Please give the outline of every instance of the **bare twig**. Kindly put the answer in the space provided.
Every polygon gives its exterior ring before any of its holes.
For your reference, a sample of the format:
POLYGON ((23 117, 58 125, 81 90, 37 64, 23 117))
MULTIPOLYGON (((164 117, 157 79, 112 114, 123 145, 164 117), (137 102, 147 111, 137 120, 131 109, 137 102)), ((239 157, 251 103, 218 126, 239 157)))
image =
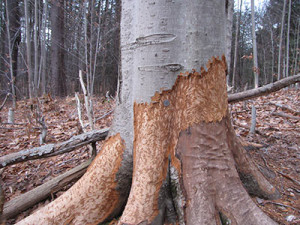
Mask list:
POLYGON ((263 204, 269 203, 272 204, 284 207, 290 208, 298 212, 300 212, 300 210, 296 208, 289 205, 286 205, 284 204, 271 201, 267 201, 269 200, 265 201, 264 200, 263 204))
POLYGON ((296 120, 298 120, 299 122, 300 118, 300 117, 296 116, 293 116, 285 113, 277 112, 272 112, 272 115, 277 116, 278 116, 291 119, 296 120))
POLYGON ((290 176, 287 174, 283 173, 279 171, 278 170, 279 175, 280 173, 281 175, 295 183, 296 185, 300 186, 300 182, 294 179, 290 176))

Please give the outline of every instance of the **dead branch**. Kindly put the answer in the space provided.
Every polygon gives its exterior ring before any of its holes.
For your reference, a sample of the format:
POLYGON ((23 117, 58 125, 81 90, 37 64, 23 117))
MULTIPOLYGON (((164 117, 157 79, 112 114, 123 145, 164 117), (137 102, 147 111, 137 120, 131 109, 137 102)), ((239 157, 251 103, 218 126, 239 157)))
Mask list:
POLYGON ((293 110, 293 109, 287 106, 280 104, 272 102, 267 103, 270 105, 273 105, 280 108, 284 110, 286 110, 296 115, 300 115, 300 111, 293 110))
POLYGON ((300 213, 300 210, 296 208, 289 205, 284 204, 271 201, 267 200, 268 201, 264 201, 263 205, 269 203, 280 206, 293 209, 294 210, 300 213))
POLYGON ((70 152, 71 151, 82 146, 105 139, 108 134, 109 128, 104 128, 106 129, 96 130, 92 131, 75 136, 68 140, 67 141, 55 144, 50 144, 39 147, 34 148, 20 151, 20 152, 13 153, 0 157, 0 168, 17 163, 35 159, 49 157, 64 153, 70 152))
POLYGON ((294 84, 300 82, 300 74, 297 74, 297 75, 285 78, 276 82, 266 85, 265 86, 238 93, 228 95, 228 101, 229 103, 233 103, 249 99, 257 97, 268 94, 274 92, 275 92, 292 84, 294 84))
POLYGON ((78 92, 76 92, 75 95, 77 105, 77 109, 79 121, 81 126, 81 130, 82 128, 83 132, 86 132, 84 128, 85 128, 82 118, 81 108, 80 103, 81 105, 78 92))
POLYGON ((296 116, 293 116, 285 113, 279 112, 272 112, 272 115, 277 116, 278 116, 291 119, 296 120, 298 120, 299 122, 300 118, 300 117, 296 116))
POLYGON ((290 180, 297 185, 300 186, 300 182, 294 179, 290 176, 287 174, 283 173, 279 171, 277 172, 286 178, 290 180))
POLYGON ((92 130, 94 129, 94 125, 92 117, 93 117, 92 114, 92 100, 91 102, 90 97, 86 90, 86 89, 83 79, 82 75, 82 71, 80 69, 79 73, 80 83, 84 94, 84 98, 85 106, 89 122, 90 126, 91 131, 92 130))
POLYGON ((21 195, 4 204, 3 214, 2 215, 2 219, 7 219, 12 218, 16 216, 25 210, 44 200, 50 196, 54 193, 58 192, 60 190, 68 184, 79 179, 85 172, 87 168, 90 164, 92 160, 89 160, 84 163, 49 181, 41 185, 36 188, 21 195))

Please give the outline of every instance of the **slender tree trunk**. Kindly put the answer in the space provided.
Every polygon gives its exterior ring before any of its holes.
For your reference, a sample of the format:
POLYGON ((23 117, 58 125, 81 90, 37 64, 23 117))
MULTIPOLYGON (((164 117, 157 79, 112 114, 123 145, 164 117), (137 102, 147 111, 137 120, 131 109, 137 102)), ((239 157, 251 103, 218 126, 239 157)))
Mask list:
POLYGON ((283 35, 284 25, 285 14, 286 8, 286 4, 287 0, 284 0, 284 3, 282 13, 281 27, 280 38, 279 45, 278 62, 278 80, 282 79, 281 78, 281 66, 282 50, 283 35))
POLYGON ((298 50, 300 31, 300 19, 298 19, 297 34, 296 42, 295 51, 295 58, 294 69, 293 67, 294 74, 297 74, 298 72, 298 57, 299 53, 298 51, 300 50, 298 50))
POLYGON ((117 224, 187 224, 191 225, 206 224, 221 224, 220 213, 234 224, 260 224, 269 225, 276 224, 258 208, 247 194, 240 180, 238 172, 249 190, 261 196, 273 197, 277 195, 276 191, 263 177, 242 148, 235 135, 228 114, 226 79, 226 57, 219 58, 226 52, 226 6, 218 0, 191 0, 187 5, 185 1, 156 1, 154 2, 142 1, 122 1, 121 39, 122 79, 120 101, 117 106, 110 137, 83 177, 68 191, 51 203, 18 224, 94 224, 107 222, 112 218, 121 215, 117 224), (194 71, 194 67, 200 69, 201 73, 194 71))
POLYGON ((291 12, 291 0, 289 0, 289 5, 288 20, 287 35, 286 50, 286 77, 289 76, 289 53, 290 37, 290 28, 291 12))
POLYGON ((35 3, 34 6, 34 93, 35 91, 34 95, 37 96, 38 96, 38 85, 39 75, 38 68, 39 64, 38 59, 38 23, 39 23, 38 18, 38 0, 35 0, 34 3, 35 3))
POLYGON ((235 34, 236 34, 235 38, 235 42, 234 57, 233 73, 232 77, 233 76, 232 81, 232 85, 234 88, 236 84, 235 83, 237 64, 238 52, 238 41, 239 37, 240 23, 241 14, 242 10, 241 10, 242 8, 243 0, 240 0, 239 14, 238 12, 237 16, 236 29, 235 34))
POLYGON ((64 0, 53 0, 51 8, 51 26, 52 30, 51 37, 51 69, 53 80, 53 84, 54 94, 61 97, 65 96, 67 91, 65 72, 64 57, 64 7, 63 9, 64 4, 64 0))
POLYGON ((15 78, 13 66, 13 55, 12 50, 13 52, 14 41, 11 36, 11 32, 10 17, 10 13, 13 13, 9 10, 8 1, 6 0, 5 4, 6 6, 6 19, 7 37, 8 43, 7 41, 8 47, 8 51, 9 65, 10 81, 12 97, 13 109, 16 109, 16 97, 15 82, 15 78))
POLYGON ((29 96, 31 99, 34 95, 34 86, 33 82, 34 82, 32 71, 31 54, 31 49, 30 30, 30 26, 29 19, 30 21, 29 9, 28 0, 24 0, 24 10, 25 14, 26 38, 26 50, 27 66, 28 80, 29 96))
POLYGON ((227 19, 226 28, 226 52, 225 54, 227 62, 227 71, 228 69, 227 83, 229 84, 228 80, 231 73, 231 53, 232 37, 233 19, 233 14, 234 2, 232 1, 226 1, 226 6, 225 4, 226 10, 226 15, 227 19))
POLYGON ((41 62, 42 60, 41 67, 41 88, 42 94, 45 94, 46 92, 46 76, 47 58, 47 53, 46 38, 47 40, 46 33, 46 26, 47 26, 46 22, 48 14, 48 0, 45 0, 43 4, 43 8, 42 25, 41 44, 41 62))
POLYGON ((93 67, 92 74, 92 80, 91 95, 95 94, 94 93, 94 91, 95 79, 96 75, 97 61, 99 49, 100 40, 101 28, 101 1, 99 1, 98 10, 98 17, 97 32, 96 43, 94 55, 93 67))
POLYGON ((252 34, 253 52, 253 63, 254 81, 254 88, 258 88, 259 84, 259 76, 258 78, 259 72, 258 64, 257 49, 256 39, 255 22, 255 13, 254 4, 254 0, 251 0, 251 12, 252 30, 252 34))
POLYGON ((90 81, 89 58, 89 45, 90 47, 92 46, 88 44, 88 17, 87 13, 88 4, 88 0, 85 0, 83 4, 84 4, 84 12, 83 10, 84 18, 84 35, 85 59, 85 64, 86 70, 85 68, 86 74, 84 75, 86 75, 87 93, 88 97, 90 94, 90 81))
POLYGON ((271 49, 272 59, 271 68, 272 66, 271 71, 271 83, 275 82, 274 81, 274 62, 275 58, 274 56, 275 52, 274 43, 274 39, 273 28, 271 24, 270 29, 271 44, 272 48, 271 49))

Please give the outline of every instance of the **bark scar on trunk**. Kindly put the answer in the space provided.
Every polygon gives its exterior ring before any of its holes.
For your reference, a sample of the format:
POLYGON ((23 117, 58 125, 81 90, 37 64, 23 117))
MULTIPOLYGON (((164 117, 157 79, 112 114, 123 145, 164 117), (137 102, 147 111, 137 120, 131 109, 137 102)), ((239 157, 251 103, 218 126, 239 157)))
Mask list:
POLYGON ((163 184, 167 176, 167 172, 173 170, 172 174, 176 174, 180 182, 175 182, 177 194, 183 195, 175 202, 179 224, 217 224, 216 216, 220 212, 216 209, 222 209, 233 223, 240 224, 258 224, 257 217, 264 224, 274 224, 252 201, 243 187, 235 167, 235 161, 228 142, 228 108, 226 78, 226 65, 225 56, 221 59, 215 58, 208 62, 206 71, 201 67, 201 73, 196 72, 180 74, 171 90, 165 90, 160 93, 156 92, 151 99, 151 103, 134 103, 134 128, 133 177, 131 189, 127 204, 118 224, 158 224, 156 219, 161 211, 159 203, 159 198, 163 184), (171 170, 167 169, 171 158, 171 170))
POLYGON ((227 101, 226 76, 225 71, 227 66, 224 55, 221 60, 217 58, 213 58, 207 64, 207 72, 201 67, 201 74, 193 70, 193 73, 180 74, 171 90, 165 90, 160 93, 156 92, 149 103, 134 104, 134 128, 135 132, 133 161, 134 159, 133 172, 133 180, 130 195, 125 210, 121 219, 121 223, 136 224, 146 220, 151 223, 158 214, 159 209, 158 200, 159 195, 162 184, 166 177, 168 166, 168 159, 170 155, 172 165, 180 174, 181 168, 180 162, 175 156, 175 151, 180 131, 185 130, 193 124, 203 122, 213 122, 220 121, 226 116, 228 104, 227 101))

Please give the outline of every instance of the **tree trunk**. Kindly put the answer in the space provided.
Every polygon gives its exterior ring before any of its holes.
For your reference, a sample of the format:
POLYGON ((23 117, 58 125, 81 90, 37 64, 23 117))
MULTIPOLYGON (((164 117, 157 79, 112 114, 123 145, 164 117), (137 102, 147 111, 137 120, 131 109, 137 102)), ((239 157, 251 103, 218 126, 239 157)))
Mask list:
POLYGON ((41 33, 42 31, 41 38, 41 78, 41 91, 43 95, 46 94, 46 77, 47 55, 46 36, 47 35, 46 32, 47 25, 46 21, 48 17, 48 0, 45 0, 43 4, 43 11, 42 22, 42 26, 41 33))
POLYGON ((38 94, 38 78, 39 80, 38 73, 38 64, 39 66, 38 57, 39 48, 38 45, 38 10, 38 0, 35 0, 34 3, 34 89, 35 93, 34 94, 37 98, 38 94))
POLYGON ((283 34, 284 26, 284 22, 286 7, 286 0, 284 0, 284 3, 282 12, 281 29, 279 45, 278 63, 278 79, 279 81, 282 77, 281 76, 281 66, 282 50, 283 34))
POLYGON ((28 80, 29 98, 32 98, 34 95, 34 85, 33 81, 34 81, 33 77, 31 61, 31 49, 30 30, 30 24, 29 22, 30 18, 29 9, 28 0, 24 0, 24 8, 25 16, 26 42, 26 48, 27 66, 28 80))
POLYGON ((242 6, 243 0, 240 1, 239 13, 237 15, 236 29, 235 34, 235 38, 234 55, 234 62, 233 67, 232 82, 232 86, 236 89, 235 85, 236 71, 237 64, 238 50, 238 41, 239 37, 240 23, 241 14, 242 10, 242 6))
POLYGON ((19 44, 21 39, 20 30, 20 15, 19 11, 18 0, 9 1, 5 0, 6 12, 6 19, 7 41, 7 55, 6 60, 8 61, 9 73, 10 81, 13 106, 14 110, 16 107, 16 85, 15 87, 16 82, 17 72, 18 60, 18 56, 19 44))
POLYGON ((257 52, 256 35, 255 26, 255 15, 254 4, 254 0, 251 0, 251 11, 252 29, 252 35, 253 53, 253 63, 254 81, 254 88, 258 88, 259 84, 259 79, 258 75, 259 75, 258 61, 257 52))
POLYGON ((52 39, 51 48, 51 68, 53 83, 54 94, 61 97, 66 95, 66 82, 64 66, 64 14, 64 10, 63 6, 64 0, 53 0, 51 7, 51 26, 52 30, 51 37, 52 35, 51 41, 52 39))
POLYGON ((286 77, 290 76, 289 75, 289 53, 290 37, 290 28, 291 12, 291 0, 289 0, 289 4, 288 19, 287 35, 286 48, 286 77))
POLYGON ((249 191, 263 197, 273 198, 278 196, 274 187, 268 183, 249 158, 236 138, 229 118, 226 82, 226 60, 211 57, 223 55, 226 49, 226 5, 218 1, 192 0, 187 5, 185 1, 143 1, 122 1, 121 39, 122 77, 121 92, 110 137, 83 177, 68 191, 56 200, 20 222, 19 224, 92 224, 105 222, 116 216, 121 216, 117 224, 220 224, 220 213, 234 224, 276 224, 253 203, 245 190, 240 179, 244 181, 244 185, 249 191), (201 74, 192 69, 201 70, 201 74), (201 66, 206 64, 206 70, 201 66))

